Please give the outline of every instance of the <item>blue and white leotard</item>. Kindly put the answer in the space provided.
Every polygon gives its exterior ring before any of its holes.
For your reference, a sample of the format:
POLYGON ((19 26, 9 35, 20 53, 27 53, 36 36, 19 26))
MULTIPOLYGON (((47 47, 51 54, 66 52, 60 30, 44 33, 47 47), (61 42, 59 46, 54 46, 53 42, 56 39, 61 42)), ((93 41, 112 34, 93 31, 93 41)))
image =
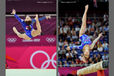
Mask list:
POLYGON ((70 46, 70 49, 74 48, 79 49, 84 49, 82 48, 86 45, 91 45, 92 42, 91 41, 89 36, 85 34, 84 34, 80 37, 81 41, 81 45, 77 46, 70 46))

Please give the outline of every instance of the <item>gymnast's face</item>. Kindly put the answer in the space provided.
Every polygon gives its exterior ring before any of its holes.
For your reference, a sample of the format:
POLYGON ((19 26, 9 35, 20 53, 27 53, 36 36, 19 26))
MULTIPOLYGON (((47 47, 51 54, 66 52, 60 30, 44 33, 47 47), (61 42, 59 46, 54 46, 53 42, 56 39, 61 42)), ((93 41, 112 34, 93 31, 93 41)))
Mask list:
POLYGON ((32 21, 32 18, 31 20, 30 16, 27 15, 24 21, 27 25, 31 25, 32 21))
POLYGON ((31 21, 33 19, 29 18, 31 17, 27 15, 25 19, 25 21, 31 21))

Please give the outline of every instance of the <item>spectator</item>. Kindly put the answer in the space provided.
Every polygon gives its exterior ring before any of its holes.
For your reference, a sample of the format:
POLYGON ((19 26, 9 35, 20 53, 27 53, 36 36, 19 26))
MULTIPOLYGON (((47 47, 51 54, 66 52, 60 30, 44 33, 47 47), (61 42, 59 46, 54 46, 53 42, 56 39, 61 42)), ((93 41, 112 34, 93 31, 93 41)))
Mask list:
POLYGON ((87 24, 90 25, 92 24, 92 22, 88 17, 87 22, 87 24))
POLYGON ((69 67, 69 63, 68 65, 67 61, 64 61, 64 63, 63 67, 69 67))
POLYGON ((103 60, 108 60, 109 56, 108 58, 108 55, 104 54, 102 57, 103 60))
POLYGON ((98 57, 96 57, 94 61, 94 63, 98 63, 98 57))
POLYGON ((74 61, 72 61, 70 66, 73 67, 77 66, 76 65, 75 66, 74 61))
POLYGON ((62 67, 62 62, 60 60, 59 65, 59 67, 62 67))
POLYGON ((77 53, 75 49, 74 48, 71 52, 73 57, 72 56, 73 60, 74 62, 77 57, 77 53))
POLYGON ((89 64, 91 64, 93 60, 91 59, 93 58, 89 58, 88 63, 89 64))
POLYGON ((108 42, 107 44, 105 40, 103 44, 104 45, 102 45, 104 49, 104 50, 108 51, 109 50, 108 46, 108 42))
POLYGON ((65 25, 63 29, 65 34, 67 34, 67 31, 70 29, 68 25, 65 25))
POLYGON ((103 61, 101 60, 102 58, 100 54, 96 55, 98 56, 98 62, 103 61))
POLYGON ((95 53, 93 56, 93 60, 95 64, 96 55, 95 53))
POLYGON ((102 44, 99 42, 97 50, 100 52, 104 51, 103 50, 102 44))
POLYGON ((103 17, 104 19, 104 23, 108 20, 108 16, 106 12, 103 17))
POLYGON ((62 39, 60 39, 59 44, 60 47, 64 46, 63 45, 62 39))
POLYGON ((74 41, 70 42, 69 46, 73 46, 76 45, 72 42, 74 41))
POLYGON ((64 42, 64 47, 65 45, 68 46, 68 43, 66 39, 64 42))
POLYGON ((66 52, 66 57, 68 62, 71 62, 72 60, 73 55, 72 54, 69 50, 67 54, 66 52))
POLYGON ((75 32, 72 33, 72 39, 74 43, 78 37, 77 37, 75 32))
POLYGON ((79 56, 80 61, 84 60, 83 59, 83 56, 85 55, 81 54, 81 56, 79 56))

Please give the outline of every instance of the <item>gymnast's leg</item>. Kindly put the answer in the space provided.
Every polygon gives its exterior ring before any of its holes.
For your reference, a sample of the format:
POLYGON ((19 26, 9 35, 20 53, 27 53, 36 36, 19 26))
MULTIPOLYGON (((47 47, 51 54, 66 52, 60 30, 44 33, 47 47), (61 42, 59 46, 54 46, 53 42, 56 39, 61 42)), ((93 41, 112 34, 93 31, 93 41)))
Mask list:
POLYGON ((81 28, 79 34, 79 38, 81 36, 85 33, 86 29, 86 17, 87 17, 88 5, 85 6, 85 11, 83 15, 81 28))
MULTIPOLYGON (((87 5, 86 4, 85 9, 82 19, 82 23, 81 28, 79 33, 79 37, 81 37, 84 33, 85 35, 86 29, 86 23, 87 13, 89 5, 87 5)), ((84 57, 83 58, 83 62, 86 62, 88 57, 89 57, 89 46, 85 46, 84 48, 83 46, 84 57)), ((83 42, 82 41, 82 43, 83 43, 83 42)))
POLYGON ((24 34, 19 33, 15 27, 13 27, 14 34, 15 33, 16 33, 18 37, 23 38, 24 38, 24 34))
POLYGON ((37 32, 39 36, 41 33, 41 28, 40 23, 38 19, 38 15, 36 15, 36 22, 37 32))

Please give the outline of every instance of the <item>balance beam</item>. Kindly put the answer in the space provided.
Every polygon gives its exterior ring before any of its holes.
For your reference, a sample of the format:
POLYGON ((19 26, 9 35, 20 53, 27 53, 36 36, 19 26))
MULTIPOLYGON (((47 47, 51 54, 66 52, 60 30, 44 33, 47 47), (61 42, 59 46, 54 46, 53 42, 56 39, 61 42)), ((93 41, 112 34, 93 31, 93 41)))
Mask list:
POLYGON ((107 69, 108 67, 108 65, 109 61, 107 60, 103 61, 102 61, 95 64, 93 64, 87 67, 77 70, 77 75, 82 76, 80 75, 84 75, 96 72, 102 70, 100 71, 107 69))

